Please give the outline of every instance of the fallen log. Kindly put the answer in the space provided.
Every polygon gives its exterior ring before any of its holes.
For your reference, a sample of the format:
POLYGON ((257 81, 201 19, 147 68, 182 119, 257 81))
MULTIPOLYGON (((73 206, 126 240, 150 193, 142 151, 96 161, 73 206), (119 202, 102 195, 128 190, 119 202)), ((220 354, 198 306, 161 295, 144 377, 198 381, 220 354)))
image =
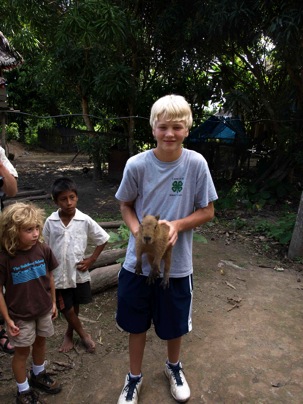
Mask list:
POLYGON ((95 268, 102 267, 108 265, 115 264, 119 258, 123 258, 126 254, 126 249, 124 248, 119 248, 121 249, 106 250, 102 252, 102 253, 91 267, 90 270, 92 270, 95 268))
POLYGON ((25 202, 37 200, 47 199, 51 199, 51 195, 50 194, 46 194, 44 195, 31 196, 20 198, 8 198, 4 200, 4 204, 5 206, 10 205, 16 202, 25 202))
POLYGON ((121 221, 112 221, 110 222, 98 222, 99 225, 103 228, 118 228, 125 222, 121 221))
POLYGON ((116 264, 97 268, 90 272, 91 278, 91 290, 93 294, 98 293, 115 286, 118 284, 118 274, 121 268, 121 264, 116 264))
POLYGON ((46 191, 42 189, 37 189, 39 190, 28 190, 18 191, 18 192, 14 198, 24 197, 36 195, 41 195, 46 194, 46 191))

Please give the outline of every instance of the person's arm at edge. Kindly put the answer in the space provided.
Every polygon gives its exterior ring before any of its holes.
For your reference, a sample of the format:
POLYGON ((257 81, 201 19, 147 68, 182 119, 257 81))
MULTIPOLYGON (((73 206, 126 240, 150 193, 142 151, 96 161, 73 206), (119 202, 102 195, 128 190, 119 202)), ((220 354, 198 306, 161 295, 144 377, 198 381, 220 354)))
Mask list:
POLYGON ((52 303, 52 318, 53 320, 57 318, 58 314, 58 312, 56 304, 56 297, 55 286, 54 277, 52 271, 51 271, 49 276, 50 282, 50 287, 52 303))
POLYGON ((2 188, 4 193, 9 197, 13 197, 17 194, 18 188, 17 184, 17 180, 8 170, 1 161, 0 164, 0 174, 3 178, 3 184, 2 188))
POLYGON ((10 333, 14 336, 17 336, 19 333, 20 332, 19 327, 16 326, 14 322, 10 317, 8 313, 7 305, 6 304, 3 293, 3 287, 4 286, 0 285, 0 311, 6 323, 9 328, 10 333))

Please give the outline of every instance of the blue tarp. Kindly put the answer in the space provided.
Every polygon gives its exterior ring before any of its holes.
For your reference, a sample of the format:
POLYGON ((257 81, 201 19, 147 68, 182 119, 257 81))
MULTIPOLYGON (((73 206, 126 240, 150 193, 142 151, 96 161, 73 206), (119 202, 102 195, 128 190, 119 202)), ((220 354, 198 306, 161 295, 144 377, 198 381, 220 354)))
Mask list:
POLYGON ((248 138, 246 134, 242 124, 240 120, 236 118, 219 118, 215 116, 211 116, 211 117, 199 126, 190 132, 189 136, 187 140, 188 143, 198 143, 215 142, 232 145, 236 143, 240 143, 244 144, 248 142, 248 138))

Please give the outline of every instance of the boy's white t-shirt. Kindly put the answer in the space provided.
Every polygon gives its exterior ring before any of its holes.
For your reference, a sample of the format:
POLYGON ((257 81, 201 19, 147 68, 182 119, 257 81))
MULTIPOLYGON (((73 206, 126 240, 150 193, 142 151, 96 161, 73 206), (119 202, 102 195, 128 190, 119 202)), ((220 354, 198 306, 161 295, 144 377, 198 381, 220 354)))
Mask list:
MULTIPOLYGON (((212 178, 205 158, 197 152, 183 148, 181 156, 174 162, 162 162, 155 157, 153 150, 149 150, 131 157, 125 167, 122 180, 115 196, 119 201, 128 202, 135 201, 135 209, 140 222, 145 214, 160 215, 160 219, 170 221, 186 217, 199 208, 207 207, 209 203, 218 198, 212 178)), ((179 233, 177 242, 173 248, 170 277, 182 277, 187 276, 193 272, 192 253, 193 230, 179 233)), ((135 237, 131 234, 125 260, 123 264, 124 268, 132 272, 135 271, 136 258, 135 249, 135 237)), ((144 254, 142 268, 144 276, 150 273, 150 267, 144 254)))

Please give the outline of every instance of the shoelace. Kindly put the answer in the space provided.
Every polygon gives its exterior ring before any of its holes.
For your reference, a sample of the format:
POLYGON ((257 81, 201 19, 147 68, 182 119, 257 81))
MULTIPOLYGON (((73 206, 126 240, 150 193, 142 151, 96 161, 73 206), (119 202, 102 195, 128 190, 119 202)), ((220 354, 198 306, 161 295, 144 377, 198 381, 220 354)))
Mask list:
POLYGON ((124 390, 127 392, 126 399, 127 400, 132 400, 137 384, 140 380, 140 378, 130 378, 129 376, 128 383, 127 385, 126 385, 124 390))
POLYGON ((45 373, 41 378, 41 381, 47 385, 48 385, 48 386, 53 384, 53 381, 49 375, 45 373))
POLYGON ((178 386, 183 385, 183 383, 180 370, 182 369, 178 366, 174 366, 176 367, 169 366, 169 368, 171 371, 176 381, 176 383, 178 386))
POLYGON ((40 403, 39 399, 39 395, 35 392, 34 391, 30 391, 28 395, 24 398, 26 399, 25 403, 32 404, 38 404, 40 403))

